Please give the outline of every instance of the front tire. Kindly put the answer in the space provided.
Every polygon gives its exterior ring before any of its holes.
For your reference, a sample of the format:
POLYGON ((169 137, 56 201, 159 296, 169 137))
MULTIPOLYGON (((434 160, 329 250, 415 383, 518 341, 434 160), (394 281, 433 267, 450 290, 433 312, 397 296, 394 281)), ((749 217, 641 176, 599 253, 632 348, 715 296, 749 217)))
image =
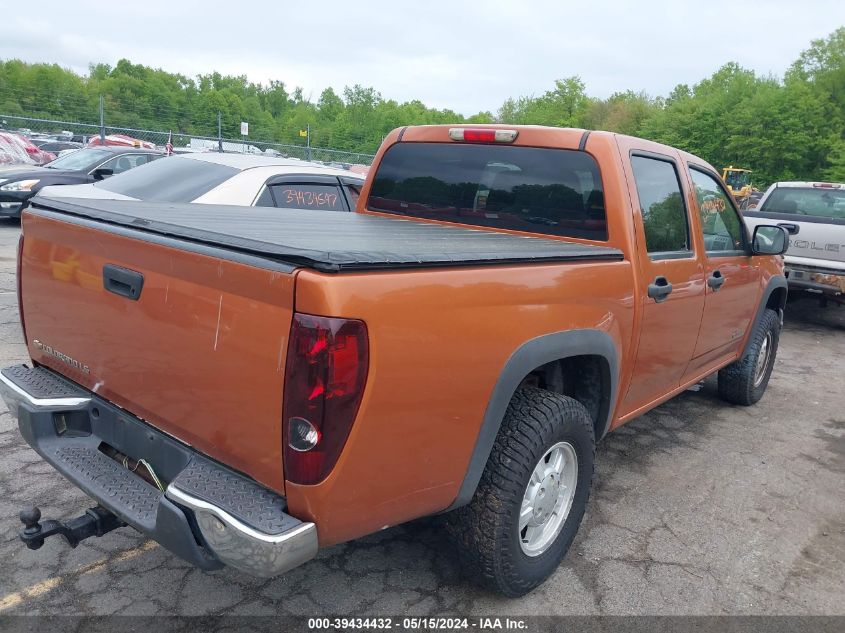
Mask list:
POLYGON ((744 406, 752 405, 759 401, 767 388, 776 357, 781 327, 778 313, 770 309, 766 309, 761 319, 756 325, 744 355, 738 360, 718 371, 718 392, 721 398, 731 403, 744 406))
POLYGON ((449 514, 449 529, 458 543, 463 568, 468 575, 484 586, 510 597, 523 595, 543 582, 555 571, 567 552, 581 523, 588 501, 594 468, 595 444, 592 420, 585 407, 574 399, 541 389, 524 387, 517 390, 507 409, 502 425, 475 494, 470 504, 449 514))

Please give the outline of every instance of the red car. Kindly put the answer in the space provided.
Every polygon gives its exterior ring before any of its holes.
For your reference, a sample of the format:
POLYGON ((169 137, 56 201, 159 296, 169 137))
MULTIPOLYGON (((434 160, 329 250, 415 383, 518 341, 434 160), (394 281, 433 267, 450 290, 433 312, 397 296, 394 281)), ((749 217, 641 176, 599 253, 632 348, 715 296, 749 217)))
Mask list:
POLYGON ((119 134, 111 134, 105 136, 105 143, 101 140, 100 136, 96 135, 92 137, 88 144, 89 147, 99 146, 103 145, 108 146, 119 146, 132 147, 144 149, 156 149, 155 143, 134 138, 127 135, 119 134))
POLYGON ((25 163, 42 165, 56 159, 56 155, 50 152, 43 151, 33 144, 26 138, 18 134, 7 132, 0 132, 0 164, 10 164, 25 163))

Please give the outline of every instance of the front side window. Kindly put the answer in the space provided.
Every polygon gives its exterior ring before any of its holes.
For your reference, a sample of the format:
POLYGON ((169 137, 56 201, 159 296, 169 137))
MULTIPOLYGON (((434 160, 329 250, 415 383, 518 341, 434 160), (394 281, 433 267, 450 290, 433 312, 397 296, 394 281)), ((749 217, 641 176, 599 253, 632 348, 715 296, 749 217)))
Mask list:
POLYGON ((654 258, 668 254, 691 254, 687 215, 680 183, 675 165, 669 161, 642 156, 632 156, 631 161, 639 200, 646 241, 646 251, 654 258))
POLYGON ((581 151, 484 144, 406 143, 394 144, 385 154, 375 175, 366 206, 373 211, 487 227, 603 241, 608 239, 603 189, 598 165, 590 155, 581 151))
POLYGON ((711 253, 744 251, 742 223, 727 194, 715 177, 692 167, 690 171, 695 189, 706 252, 711 253))
POLYGON ((148 162, 148 157, 144 154, 129 154, 127 155, 119 156, 105 162, 100 168, 113 170, 113 174, 116 175, 124 172, 144 164, 148 162))

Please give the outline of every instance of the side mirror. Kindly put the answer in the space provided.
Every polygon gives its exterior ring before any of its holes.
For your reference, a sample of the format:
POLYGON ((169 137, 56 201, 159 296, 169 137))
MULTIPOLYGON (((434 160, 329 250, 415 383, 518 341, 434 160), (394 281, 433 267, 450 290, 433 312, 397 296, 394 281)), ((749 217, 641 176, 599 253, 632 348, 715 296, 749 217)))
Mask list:
POLYGON ((752 252, 756 255, 779 255, 785 253, 789 245, 789 239, 787 230, 783 226, 775 225, 759 225, 755 227, 752 240, 752 252))
POLYGON ((91 174, 95 180, 103 180, 103 179, 113 175, 114 171, 113 169, 105 168, 99 168, 95 170, 91 174))

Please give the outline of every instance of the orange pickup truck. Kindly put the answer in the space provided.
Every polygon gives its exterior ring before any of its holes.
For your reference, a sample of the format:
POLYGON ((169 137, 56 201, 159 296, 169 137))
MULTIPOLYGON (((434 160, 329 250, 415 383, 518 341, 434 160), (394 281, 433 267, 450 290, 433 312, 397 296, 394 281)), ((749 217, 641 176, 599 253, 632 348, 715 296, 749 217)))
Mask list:
POLYGON ((596 444, 605 434, 717 371, 719 395, 732 404, 751 405, 763 396, 774 364, 787 288, 781 256, 788 243, 784 228, 760 225, 750 234, 715 169, 695 156, 655 143, 609 133, 527 126, 422 126, 397 129, 384 140, 354 213, 37 197, 23 214, 18 273, 21 321, 32 363, 2 370, 0 388, 28 444, 99 505, 69 522, 42 521, 37 507, 21 512, 21 538, 32 550, 57 533, 71 543, 129 524, 204 569, 227 565, 268 577, 303 563, 325 547, 427 515, 445 513, 469 576, 509 596, 524 594, 550 576, 568 551, 588 504, 596 444))

